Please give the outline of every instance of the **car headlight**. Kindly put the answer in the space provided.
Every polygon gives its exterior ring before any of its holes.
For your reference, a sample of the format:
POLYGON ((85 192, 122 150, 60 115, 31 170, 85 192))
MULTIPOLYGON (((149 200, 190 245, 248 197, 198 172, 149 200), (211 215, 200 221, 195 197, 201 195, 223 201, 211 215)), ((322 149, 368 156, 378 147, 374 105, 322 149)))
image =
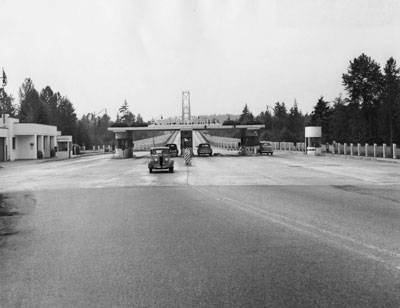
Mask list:
POLYGON ((164 160, 166 161, 164 162, 166 162, 170 161, 169 160, 168 156, 167 158, 166 156, 164 160))
POLYGON ((156 162, 158 161, 157 157, 153 157, 152 159, 155 163, 156 162))

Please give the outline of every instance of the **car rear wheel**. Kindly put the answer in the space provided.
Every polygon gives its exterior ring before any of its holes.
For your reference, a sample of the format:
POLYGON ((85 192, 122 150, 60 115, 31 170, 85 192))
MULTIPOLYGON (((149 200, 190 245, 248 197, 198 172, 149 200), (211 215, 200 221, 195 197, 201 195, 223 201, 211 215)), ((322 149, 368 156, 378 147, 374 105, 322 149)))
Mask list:
POLYGON ((149 168, 149 173, 152 173, 152 168, 149 168))

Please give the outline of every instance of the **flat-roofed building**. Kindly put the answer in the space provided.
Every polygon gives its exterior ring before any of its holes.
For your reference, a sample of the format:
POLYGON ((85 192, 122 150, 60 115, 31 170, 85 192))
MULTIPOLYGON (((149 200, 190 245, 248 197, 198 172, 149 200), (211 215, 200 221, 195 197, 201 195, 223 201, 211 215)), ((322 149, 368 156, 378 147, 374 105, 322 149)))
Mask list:
POLYGON ((72 154, 67 152, 72 150, 72 136, 61 136, 61 132, 57 130, 56 126, 31 123, 19 123, 19 120, 11 117, 7 114, 2 114, 0 120, 0 161, 11 161, 23 159, 29 159, 48 158, 60 155, 64 158, 70 158, 72 154), (64 151, 58 155, 59 141, 64 151), (64 148, 64 142, 68 142, 64 148))

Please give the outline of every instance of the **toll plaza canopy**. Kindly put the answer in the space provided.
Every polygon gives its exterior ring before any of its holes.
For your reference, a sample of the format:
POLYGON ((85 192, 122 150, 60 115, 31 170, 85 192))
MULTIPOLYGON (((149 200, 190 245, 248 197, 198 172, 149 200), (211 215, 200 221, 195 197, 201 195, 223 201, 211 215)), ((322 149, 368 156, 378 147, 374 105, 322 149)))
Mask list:
POLYGON ((153 124, 148 126, 142 127, 110 127, 107 129, 115 133, 119 133, 133 131, 172 131, 177 130, 175 131, 188 130, 219 130, 242 129, 254 129, 258 130, 266 126, 260 124, 254 125, 232 125, 210 124, 165 124, 155 125, 153 124))
POLYGON ((207 124, 154 124, 142 127, 111 127, 107 129, 114 132, 116 141, 117 141, 116 150, 119 156, 128 158, 132 156, 132 152, 135 132, 146 131, 179 131, 181 139, 181 147, 187 147, 191 149, 193 148, 193 138, 192 131, 211 130, 241 130, 241 141, 239 145, 245 148, 249 146, 255 146, 258 141, 258 131, 266 126, 262 125, 231 125, 211 124, 207 124))

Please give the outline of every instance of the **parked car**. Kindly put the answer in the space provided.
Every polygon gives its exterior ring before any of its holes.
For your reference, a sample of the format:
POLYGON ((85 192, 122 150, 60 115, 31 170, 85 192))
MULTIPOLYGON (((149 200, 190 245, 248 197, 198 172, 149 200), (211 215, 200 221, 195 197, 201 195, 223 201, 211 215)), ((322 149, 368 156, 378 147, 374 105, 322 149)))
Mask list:
POLYGON ((273 147, 271 143, 271 142, 264 141, 260 141, 258 147, 258 154, 266 153, 270 155, 273 155, 273 147))
POLYGON ((203 154, 206 155, 212 156, 212 149, 209 143, 200 143, 198 146, 197 152, 198 156, 203 155, 203 154))
POLYGON ((150 149, 150 160, 148 164, 149 172, 152 173, 154 168, 155 169, 161 170, 164 169, 168 169, 171 174, 174 170, 174 161, 171 157, 170 151, 168 147, 154 147, 150 149))
POLYGON ((179 154, 179 153, 177 145, 172 143, 173 144, 166 144, 165 146, 169 148, 171 156, 173 156, 177 157, 179 154))

